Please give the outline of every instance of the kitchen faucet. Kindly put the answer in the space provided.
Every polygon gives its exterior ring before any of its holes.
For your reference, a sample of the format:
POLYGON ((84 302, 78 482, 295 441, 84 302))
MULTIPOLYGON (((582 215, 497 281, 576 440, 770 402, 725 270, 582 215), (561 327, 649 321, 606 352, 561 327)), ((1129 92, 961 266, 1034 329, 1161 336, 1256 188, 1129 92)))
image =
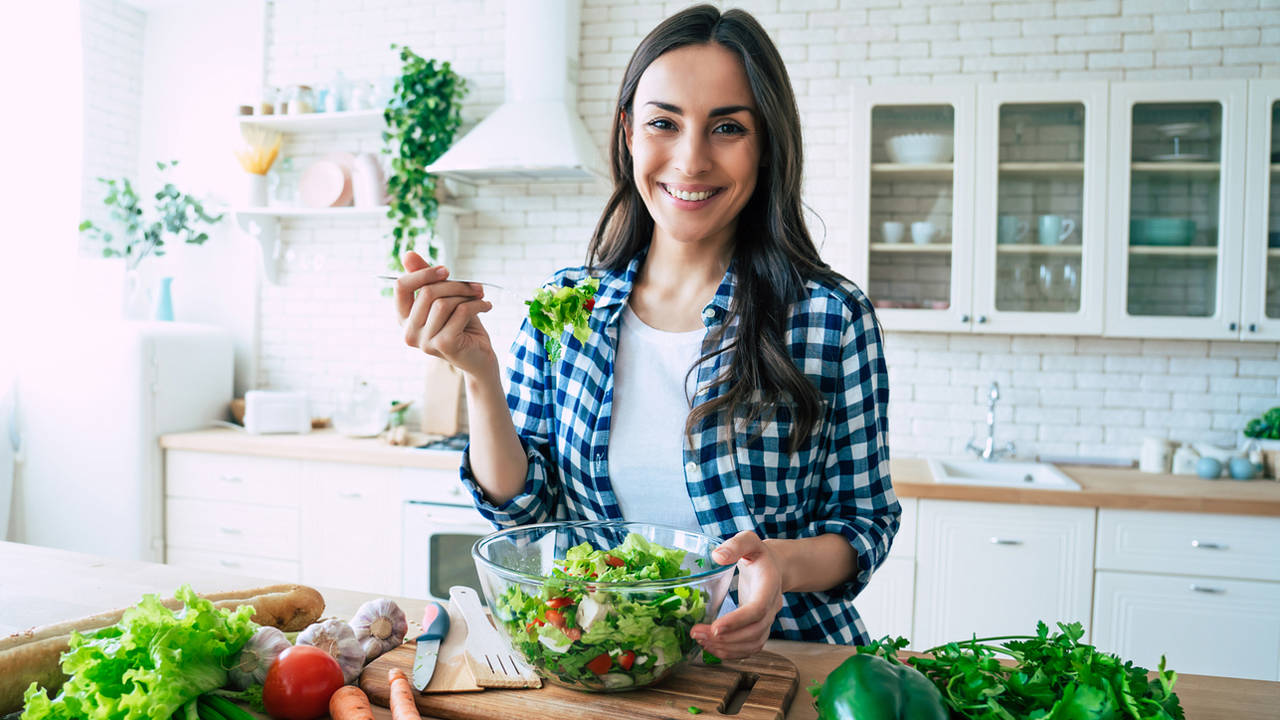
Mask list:
POLYGON ((995 433, 995 408, 999 395, 998 383, 993 381, 990 387, 987 414, 987 437, 982 447, 977 446, 972 438, 966 445, 966 451, 973 453, 983 460, 993 462, 1004 456, 1012 456, 1015 451, 1014 443, 1010 442, 1006 444, 1004 448, 996 448, 994 439, 995 433))

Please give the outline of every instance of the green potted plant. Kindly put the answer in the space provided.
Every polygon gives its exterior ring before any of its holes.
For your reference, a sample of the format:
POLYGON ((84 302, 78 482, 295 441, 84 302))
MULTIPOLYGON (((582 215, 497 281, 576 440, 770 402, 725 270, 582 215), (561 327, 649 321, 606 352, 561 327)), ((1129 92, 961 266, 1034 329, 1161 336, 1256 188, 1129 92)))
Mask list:
POLYGON ((1243 430, 1245 440, 1241 443, 1242 447, 1247 447, 1251 444, 1256 445, 1258 449, 1264 456, 1264 471, 1267 476, 1280 480, 1280 407, 1274 407, 1247 422, 1243 430))
MULTIPOLYGON (((409 48, 392 44, 392 49, 400 48, 401 75, 395 81, 393 96, 383 113, 387 128, 382 135, 386 145, 384 152, 392 156, 390 175, 388 179, 389 216, 394 222, 389 268, 402 273, 401 254, 415 247, 417 237, 425 232, 429 237, 434 230, 439 203, 435 178, 426 172, 426 168, 448 149, 461 123, 460 102, 466 93, 465 80, 452 70, 450 63, 421 58, 409 48)), ((430 246, 429 255, 436 258, 436 249, 430 246)))
MULTIPOLYGON (((206 230, 222 220, 223 214, 214 215, 207 212, 201 201, 177 189, 172 183, 165 181, 160 190, 154 193, 154 205, 145 209, 141 197, 130 180, 125 177, 116 179, 97 178, 105 187, 103 203, 109 210, 109 225, 104 227, 86 219, 79 224, 79 231, 100 242, 102 256, 106 258, 123 258, 125 266, 125 314, 137 318, 142 315, 137 307, 140 288, 138 269, 147 256, 164 256, 166 242, 182 241, 188 244, 201 245, 209 238, 206 230)), ((178 163, 175 161, 156 163, 162 175, 178 163)))

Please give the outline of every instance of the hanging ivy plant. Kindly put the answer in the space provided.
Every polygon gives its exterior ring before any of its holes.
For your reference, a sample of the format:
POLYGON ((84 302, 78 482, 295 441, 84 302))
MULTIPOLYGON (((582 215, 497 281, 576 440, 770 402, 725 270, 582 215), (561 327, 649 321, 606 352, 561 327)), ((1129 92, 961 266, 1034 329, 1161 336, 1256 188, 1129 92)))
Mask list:
MULTIPOLYGON (((391 49, 400 49, 401 73, 395 82, 393 96, 383 113, 387 129, 382 135, 386 145, 384 152, 392 155, 391 172, 388 181, 389 207, 388 217, 394 221, 389 268, 402 273, 401 253, 414 249, 418 235, 433 233, 437 216, 436 181, 425 169, 449 148, 461 123, 460 102, 466 93, 465 80, 452 70, 450 63, 421 58, 408 47, 392 44, 391 49)), ((436 249, 433 245, 428 251, 432 258, 436 258, 436 249)))

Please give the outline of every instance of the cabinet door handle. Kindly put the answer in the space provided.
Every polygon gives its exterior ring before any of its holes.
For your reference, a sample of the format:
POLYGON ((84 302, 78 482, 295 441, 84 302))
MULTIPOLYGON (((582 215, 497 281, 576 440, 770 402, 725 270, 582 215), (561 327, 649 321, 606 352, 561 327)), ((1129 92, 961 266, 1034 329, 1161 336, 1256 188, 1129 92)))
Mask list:
POLYGON ((980 315, 978 318, 978 322, 979 324, 983 324, 987 323, 988 319, 986 315, 980 315))
POLYGON ((237 475, 228 475, 224 474, 220 476, 220 480, 224 482, 231 483, 239 483, 243 482, 243 478, 237 475))
POLYGON ((1227 545, 1218 543, 1201 541, 1194 539, 1190 542, 1192 547, 1197 548, 1215 550, 1224 550, 1228 548, 1227 545))
POLYGON ((1011 539, 996 537, 992 537, 988 540, 991 544, 1002 545, 1008 545, 1013 546, 1022 545, 1023 541, 1015 539, 1011 539))
POLYGON ((1248 331, 1252 333, 1257 332, 1257 324, 1255 323, 1250 323, 1248 326, 1248 331))
POLYGON ((964 313, 961 317, 961 322, 966 324, 970 322, 970 315, 964 313))
POLYGON ((222 526, 218 528, 220 533, 231 535, 242 535, 242 529, 230 527, 222 526))
POLYGON ((362 493, 355 491, 339 491, 339 496, 346 499, 358 499, 362 497, 362 493))
POLYGON ((1235 322, 1231 322, 1228 327, 1230 331, 1236 331, 1238 328, 1238 324, 1235 322))
POLYGON ((239 562, 223 559, 222 558, 219 562, 222 566, 230 568, 238 568, 242 566, 239 562))
POLYGON ((1225 594, 1225 589, 1215 587, 1205 586, 1197 584, 1192 584, 1189 586, 1191 591, 1208 594, 1225 594))

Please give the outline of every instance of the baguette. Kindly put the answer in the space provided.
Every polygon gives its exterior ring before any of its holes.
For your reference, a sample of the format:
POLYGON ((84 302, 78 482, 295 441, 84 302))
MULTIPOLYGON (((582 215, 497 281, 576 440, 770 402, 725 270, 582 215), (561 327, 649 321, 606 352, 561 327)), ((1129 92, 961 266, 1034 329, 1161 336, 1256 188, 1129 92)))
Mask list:
MULTIPOLYGON (((62 654, 68 650, 72 632, 88 633, 118 623, 127 607, 70 621, 33 628, 0 640, 0 716, 21 709, 23 695, 33 681, 52 693, 57 691, 65 680, 60 664, 62 654)), ((256 611, 252 618, 256 624, 274 626, 288 633, 302 630, 321 616, 324 608, 323 596, 314 589, 303 585, 283 584, 228 592, 199 594, 221 609, 233 609, 243 605, 252 605, 256 611)), ((173 611, 183 606, 182 600, 166 598, 161 603, 173 611)))

